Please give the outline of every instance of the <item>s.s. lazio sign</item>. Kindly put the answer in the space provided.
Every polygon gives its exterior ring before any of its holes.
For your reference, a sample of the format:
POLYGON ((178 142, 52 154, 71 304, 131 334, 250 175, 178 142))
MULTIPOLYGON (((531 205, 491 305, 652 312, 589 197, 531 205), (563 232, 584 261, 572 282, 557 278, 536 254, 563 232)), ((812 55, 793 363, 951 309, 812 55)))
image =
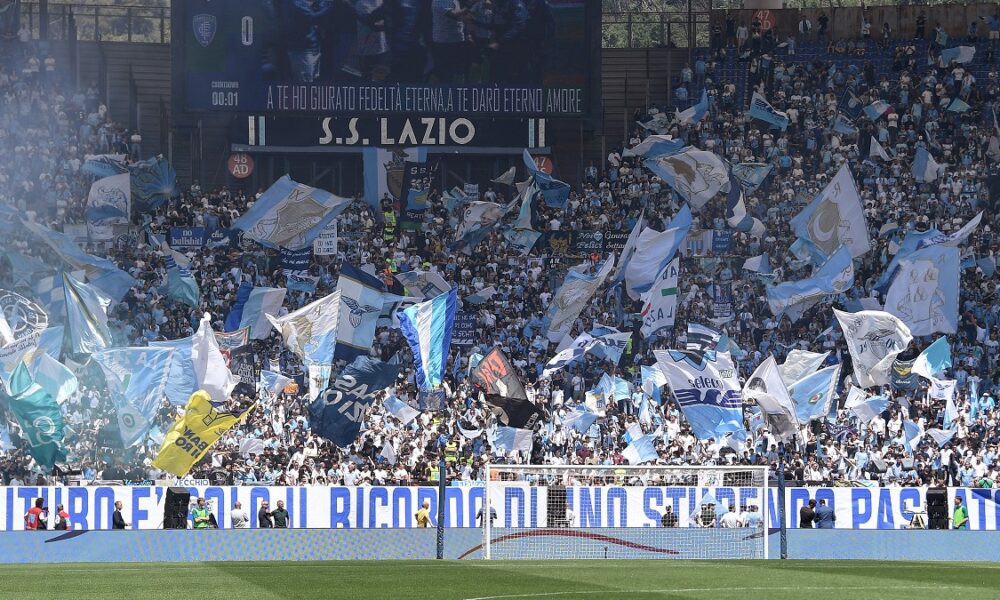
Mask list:
MULTIPOLYGON (((416 526, 414 515, 425 499, 430 502, 432 521, 437 519, 438 490, 434 487, 369 487, 189 486, 192 497, 206 497, 221 528, 230 528, 229 512, 237 500, 247 512, 255 516, 262 502, 283 500, 291 516, 291 528, 410 528, 416 526)), ((679 527, 691 527, 700 499, 710 492, 723 505, 761 505, 759 488, 719 487, 660 487, 579 486, 567 488, 567 502, 577 517, 574 526, 592 528, 658 528, 663 512, 669 505, 679 517, 679 527)), ((110 529, 115 500, 123 501, 123 516, 133 529, 161 529, 166 486, 93 486, 89 487, 7 487, 0 490, 0 531, 24 530, 23 516, 39 496, 51 510, 64 503, 74 529, 110 529)), ((795 528, 799 509, 811 500, 825 500, 835 511, 837 529, 898 529, 908 525, 912 511, 926 511, 926 488, 790 488, 786 490, 786 526, 795 528)), ((547 489, 512 482, 490 492, 498 517, 495 527, 542 528, 546 526, 547 489)), ((1000 522, 1000 489, 949 488, 949 506, 958 495, 969 509, 970 529, 996 531, 1000 522)), ((472 485, 447 487, 445 498, 445 527, 466 528, 477 527, 476 516, 483 504, 484 488, 472 485)), ((770 527, 778 526, 777 489, 769 488, 766 508, 770 527)), ((251 527, 256 527, 256 519, 251 519, 251 527)))

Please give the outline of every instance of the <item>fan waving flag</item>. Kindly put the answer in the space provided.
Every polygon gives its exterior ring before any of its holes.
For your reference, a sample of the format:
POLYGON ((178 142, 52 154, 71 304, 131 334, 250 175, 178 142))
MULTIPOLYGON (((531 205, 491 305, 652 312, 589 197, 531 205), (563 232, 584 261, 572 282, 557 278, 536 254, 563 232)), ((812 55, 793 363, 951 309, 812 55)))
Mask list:
POLYGON ((318 396, 309 406, 310 425, 313 432, 331 441, 342 448, 350 446, 358 437, 365 417, 377 393, 393 384, 398 376, 399 366, 386 363, 364 356, 359 356, 344 369, 326 391, 318 396))
POLYGON ((695 362, 688 353, 672 350, 655 350, 658 365, 666 377, 679 407, 690 424, 692 431, 697 438, 703 440, 713 438, 720 441, 726 433, 744 432, 742 398, 739 382, 731 356, 727 353, 706 353, 699 362, 695 362))
POLYGON ((280 332, 287 347, 295 353, 305 364, 332 365, 335 350, 341 299, 341 292, 335 292, 282 317, 266 316, 274 328, 280 332))
POLYGON ((685 204, 674 216, 667 228, 662 233, 650 228, 643 229, 636 240, 634 250, 628 258, 626 267, 619 270, 624 272, 627 294, 634 300, 640 299, 641 295, 649 291, 657 277, 674 257, 692 227, 693 222, 690 208, 685 204))
POLYGON ((113 301, 91 285, 80 282, 68 274, 63 273, 63 286, 65 297, 66 323, 64 333, 64 351, 76 354, 90 354, 104 349, 113 345, 112 335, 108 326, 107 309, 113 301))
POLYGON ((337 287, 341 295, 341 301, 336 340, 335 359, 349 361, 362 354, 367 355, 373 344, 377 322, 383 307, 385 286, 378 278, 363 271, 345 261, 342 265, 337 287))
POLYGON ((749 116, 753 119, 761 120, 777 128, 784 130, 788 127, 789 121, 787 114, 776 109, 758 92, 754 92, 751 101, 749 116))
POLYGON ((796 414, 800 423, 806 423, 810 421, 824 418, 830 411, 840 371, 840 365, 835 365, 820 370, 801 379, 789 386, 788 391, 795 405, 796 414))
POLYGON ((55 463, 64 461, 67 456, 62 444, 64 426, 60 408, 56 400, 31 378, 26 366, 22 362, 14 371, 7 383, 8 398, 7 407, 14 417, 21 429, 23 436, 29 443, 28 451, 39 465, 51 469, 55 463))
POLYGON ((676 110, 676 120, 682 125, 688 125, 695 124, 701 121, 709 111, 709 102, 706 88, 702 92, 699 102, 683 111, 676 110))
POLYGON ((865 388, 888 384, 891 379, 890 375, 895 358, 906 349, 912 338, 909 328, 900 320, 891 314, 880 311, 862 311, 855 313, 848 313, 834 309, 834 313, 842 329, 852 360, 855 378, 861 387, 865 388))
POLYGON ((799 237, 812 243, 824 256, 829 257, 841 246, 847 247, 853 259, 868 252, 871 248, 870 240, 862 202, 853 176, 846 162, 821 193, 801 212, 791 220, 792 229, 799 237))
POLYGON ((946 337, 942 336, 925 349, 921 353, 914 362, 911 368, 912 372, 917 374, 929 380, 934 378, 939 373, 952 366, 950 347, 946 337))
POLYGON ((256 202, 250 210, 233 223, 233 228, 245 231, 246 236, 269 248, 276 249, 280 247, 297 250, 309 247, 330 222, 334 220, 350 203, 350 198, 342 198, 325 191, 295 182, 285 175, 271 186, 256 202))
POLYGON ((177 420, 166 434, 157 456, 152 462, 153 466, 180 477, 184 477, 191 469, 225 433, 245 418, 253 406, 240 413, 233 413, 220 410, 211 400, 209 394, 203 391, 198 391, 191 396, 186 406, 184 415, 177 420))
POLYGON ((454 288, 426 302, 413 305, 399 313, 400 328, 412 351, 416 368, 416 381, 419 389, 428 390, 436 388, 441 385, 445 371, 451 343, 452 330, 457 308, 457 290, 454 288))
POLYGON ((474 384, 482 388, 487 395, 495 395, 508 398, 528 400, 523 386, 508 359, 499 348, 494 348, 485 356, 471 372, 470 379, 474 384))
POLYGON ((284 288, 254 287, 250 292, 243 307, 237 329, 249 328, 249 339, 259 340, 265 339, 270 335, 272 330, 265 315, 272 314, 277 314, 280 310, 288 290, 284 288))
POLYGON ((699 210, 729 184, 729 171, 721 158, 712 152, 700 150, 691 146, 678 153, 645 160, 643 164, 681 196, 695 210, 699 210))

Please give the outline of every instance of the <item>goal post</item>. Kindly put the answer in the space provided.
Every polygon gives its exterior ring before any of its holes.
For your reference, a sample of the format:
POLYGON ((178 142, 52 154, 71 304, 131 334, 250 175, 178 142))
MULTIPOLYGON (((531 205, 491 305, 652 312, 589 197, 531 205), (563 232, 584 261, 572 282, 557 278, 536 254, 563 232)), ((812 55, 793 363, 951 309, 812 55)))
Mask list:
POLYGON ((512 465, 489 464, 486 469, 483 515, 494 515, 483 519, 483 557, 489 560, 550 559, 768 559, 767 536, 769 521, 767 467, 745 466, 512 465))

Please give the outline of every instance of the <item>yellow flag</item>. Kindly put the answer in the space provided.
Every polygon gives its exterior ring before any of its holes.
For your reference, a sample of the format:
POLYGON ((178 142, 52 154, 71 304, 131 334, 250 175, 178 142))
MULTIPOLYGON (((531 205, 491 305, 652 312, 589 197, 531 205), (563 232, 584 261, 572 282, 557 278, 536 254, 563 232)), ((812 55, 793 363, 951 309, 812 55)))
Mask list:
POLYGON ((199 390, 190 397, 183 416, 177 420, 166 434, 164 441, 152 465, 180 477, 185 476, 190 470, 225 433, 245 417, 254 406, 239 414, 235 414, 218 410, 212 403, 209 395, 204 391, 199 390))

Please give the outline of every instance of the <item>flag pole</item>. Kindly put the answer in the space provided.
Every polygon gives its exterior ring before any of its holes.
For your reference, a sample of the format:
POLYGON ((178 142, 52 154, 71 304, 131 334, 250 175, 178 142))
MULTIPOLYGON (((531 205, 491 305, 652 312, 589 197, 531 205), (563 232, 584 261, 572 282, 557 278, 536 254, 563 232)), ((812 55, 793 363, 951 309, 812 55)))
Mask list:
POLYGON ((444 559, 445 497, 446 499, 446 461, 443 450, 440 457, 438 476, 438 504, 436 550, 436 558, 440 560, 444 559))

